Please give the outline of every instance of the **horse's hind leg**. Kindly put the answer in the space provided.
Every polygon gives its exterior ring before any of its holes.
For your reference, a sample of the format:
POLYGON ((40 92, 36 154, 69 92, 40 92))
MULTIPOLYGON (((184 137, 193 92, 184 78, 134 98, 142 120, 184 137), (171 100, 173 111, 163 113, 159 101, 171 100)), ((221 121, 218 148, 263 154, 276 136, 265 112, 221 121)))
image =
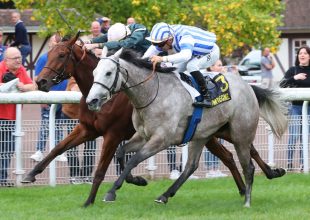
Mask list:
POLYGON ((279 168, 271 169, 271 167, 262 160, 256 149, 255 149, 253 144, 251 144, 251 146, 250 153, 252 158, 254 159, 265 174, 268 179, 271 179, 283 176, 286 172, 283 168, 279 168))
POLYGON ((250 207, 251 201, 251 195, 252 187, 254 176, 254 172, 255 168, 252 162, 250 155, 250 144, 242 143, 240 144, 236 143, 234 144, 239 160, 243 170, 243 172, 245 179, 246 187, 245 198, 245 202, 244 206, 246 207, 250 207))
POLYGON ((156 199, 155 202, 162 203, 167 203, 169 197, 173 197, 177 191, 184 183, 194 171, 198 168, 200 156, 205 142, 203 141, 197 141, 193 142, 190 142, 189 150, 188 155, 188 159, 184 170, 180 176, 168 189, 168 190, 156 199))
MULTIPOLYGON (((278 168, 272 169, 269 165, 264 162, 255 148, 253 144, 251 144, 251 146, 250 153, 252 158, 256 161, 258 165, 262 170, 265 174, 268 179, 271 179, 283 176, 287 172, 282 168, 278 168)), ((224 131, 217 133, 216 137, 219 137, 231 143, 233 143, 232 139, 229 133, 225 129, 224 131)))
POLYGON ((80 124, 78 124, 74 129, 66 138, 56 145, 54 149, 40 162, 31 170, 21 182, 24 183, 36 182, 35 176, 40 173, 44 171, 44 170, 52 160, 69 149, 70 149, 75 146, 77 146, 85 142, 86 141, 94 139, 98 137, 93 134, 87 132, 83 132, 84 130, 80 124))
POLYGON ((239 172, 233 157, 232 153, 229 151, 213 136, 207 143, 206 146, 209 150, 212 153, 220 159, 224 164, 224 165, 228 167, 232 174, 236 184, 239 190, 239 194, 242 195, 246 194, 245 193, 245 185, 239 172))

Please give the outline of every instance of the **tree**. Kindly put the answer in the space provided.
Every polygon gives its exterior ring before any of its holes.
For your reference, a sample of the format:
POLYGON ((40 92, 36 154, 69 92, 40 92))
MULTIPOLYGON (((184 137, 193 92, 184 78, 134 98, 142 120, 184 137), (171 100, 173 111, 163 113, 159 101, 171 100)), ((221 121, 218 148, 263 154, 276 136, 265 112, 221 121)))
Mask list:
POLYGON ((116 22, 125 22, 127 17, 134 16, 139 23, 145 24, 149 29, 157 22, 162 21, 173 24, 178 23, 198 26, 213 32, 217 34, 217 42, 221 49, 221 53, 226 56, 231 54, 236 49, 254 47, 258 48, 268 46, 275 52, 280 43, 280 33, 277 29, 281 24, 282 13, 284 8, 284 2, 277 0, 262 0, 258 1, 248 0, 198 0, 194 1, 188 0, 112 0, 102 2, 96 1, 74 0, 15 0, 15 6, 19 9, 24 9, 31 8, 35 9, 34 18, 42 22, 41 34, 46 35, 50 34, 58 30, 64 34, 71 31, 57 13, 56 8, 60 10, 72 28, 75 33, 79 29, 88 30, 92 20, 101 15, 109 17, 116 22))

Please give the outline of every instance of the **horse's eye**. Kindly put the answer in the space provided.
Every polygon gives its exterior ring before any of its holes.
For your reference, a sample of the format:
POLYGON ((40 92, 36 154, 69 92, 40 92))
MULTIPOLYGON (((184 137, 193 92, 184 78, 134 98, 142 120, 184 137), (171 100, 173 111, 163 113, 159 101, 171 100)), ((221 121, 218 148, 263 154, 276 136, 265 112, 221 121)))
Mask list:
POLYGON ((106 76, 111 76, 112 72, 108 72, 107 71, 106 76))
POLYGON ((65 57, 65 54, 64 53, 60 53, 59 56, 61 58, 65 57))

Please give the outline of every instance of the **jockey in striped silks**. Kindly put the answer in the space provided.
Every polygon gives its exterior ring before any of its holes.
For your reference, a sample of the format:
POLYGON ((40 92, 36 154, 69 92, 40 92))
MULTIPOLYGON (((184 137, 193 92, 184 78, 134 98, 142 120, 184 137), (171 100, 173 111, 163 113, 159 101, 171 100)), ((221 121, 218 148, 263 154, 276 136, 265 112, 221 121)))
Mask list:
POLYGON ((219 47, 216 44, 216 36, 215 34, 196 27, 183 25, 171 25, 161 22, 153 26, 150 37, 145 38, 153 43, 148 49, 143 56, 143 58, 151 58, 151 62, 170 62, 181 72, 187 70, 196 80, 201 90, 201 94, 204 98, 204 101, 192 103, 195 106, 212 107, 209 89, 214 87, 214 85, 210 78, 205 79, 199 69, 205 69, 215 63, 219 59, 220 55, 219 47), (167 56, 159 56, 157 55, 162 52, 167 52, 167 56))

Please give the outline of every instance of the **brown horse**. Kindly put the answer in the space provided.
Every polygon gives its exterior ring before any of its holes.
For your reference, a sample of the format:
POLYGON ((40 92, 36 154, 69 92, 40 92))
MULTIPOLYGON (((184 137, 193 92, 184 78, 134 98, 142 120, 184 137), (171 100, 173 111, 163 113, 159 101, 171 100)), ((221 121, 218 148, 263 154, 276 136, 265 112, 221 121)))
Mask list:
MULTIPOLYGON (((119 144, 123 140, 128 140, 135 132, 131 118, 133 108, 127 97, 124 94, 120 93, 102 107, 100 112, 95 112, 89 111, 85 100, 92 85, 93 81, 93 76, 92 72, 98 63, 98 59, 75 44, 78 36, 70 39, 69 41, 61 42, 48 53, 48 60, 45 67, 38 77, 37 82, 39 89, 43 91, 49 91, 51 86, 71 77, 71 75, 74 77, 83 95, 80 102, 80 122, 68 136, 62 141, 40 162, 27 175, 23 180, 24 183, 34 182, 37 174, 41 173, 54 158, 71 148, 103 135, 104 140, 98 166, 96 170, 91 191, 88 198, 83 206, 88 206, 94 202, 98 189, 105 176, 105 174, 119 144)), ((215 155, 221 159, 231 172, 241 195, 244 195, 245 190, 245 186, 233 158, 233 155, 222 145, 221 145, 214 136, 206 145, 209 150, 215 155)), ((271 169, 261 158, 252 145, 251 155, 259 165, 269 179, 281 176, 285 174, 284 169, 271 169)), ((130 175, 126 181, 138 185, 145 185, 148 183, 141 177, 134 177, 130 175)), ((217 137, 230 141, 230 137, 224 127, 218 133, 217 137)))

